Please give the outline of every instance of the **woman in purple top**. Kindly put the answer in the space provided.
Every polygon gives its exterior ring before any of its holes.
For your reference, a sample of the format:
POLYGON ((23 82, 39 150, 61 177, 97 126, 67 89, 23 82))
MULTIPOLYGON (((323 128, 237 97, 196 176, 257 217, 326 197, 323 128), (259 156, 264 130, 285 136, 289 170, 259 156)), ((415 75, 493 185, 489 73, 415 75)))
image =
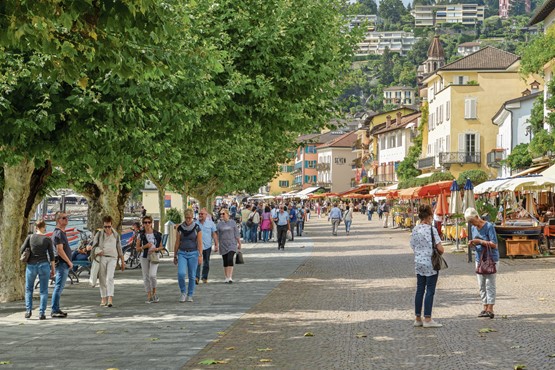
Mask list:
POLYGON ((272 228, 272 222, 271 211, 269 206, 265 206, 264 211, 261 216, 261 224, 260 228, 262 232, 262 238, 264 242, 267 242, 269 238, 269 233, 272 228))

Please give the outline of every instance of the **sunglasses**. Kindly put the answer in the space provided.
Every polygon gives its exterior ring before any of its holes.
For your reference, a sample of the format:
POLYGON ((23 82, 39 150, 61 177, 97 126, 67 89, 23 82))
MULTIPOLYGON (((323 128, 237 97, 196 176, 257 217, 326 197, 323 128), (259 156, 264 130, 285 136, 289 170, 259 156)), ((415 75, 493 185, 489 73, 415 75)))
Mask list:
POLYGON ((147 221, 143 222, 143 224, 152 224, 152 222, 150 221, 147 221))
POLYGON ((110 226, 103 226, 104 229, 109 229, 112 227, 110 226))
POLYGON ((60 217, 60 219, 65 220, 66 220, 69 218, 65 216, 64 217, 60 217))

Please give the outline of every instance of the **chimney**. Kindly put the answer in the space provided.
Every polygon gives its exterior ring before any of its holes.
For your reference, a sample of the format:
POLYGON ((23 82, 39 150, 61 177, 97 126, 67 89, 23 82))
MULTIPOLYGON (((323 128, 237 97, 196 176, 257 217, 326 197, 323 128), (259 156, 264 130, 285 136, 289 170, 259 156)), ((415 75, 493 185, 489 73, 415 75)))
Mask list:
POLYGON ((386 128, 389 128, 391 124, 391 117, 389 114, 386 118, 386 128))
POLYGON ((401 122, 402 114, 400 111, 396 113, 396 123, 398 126, 401 122))
POLYGON ((531 94, 531 91, 528 89, 527 89, 522 92, 522 96, 527 96, 531 94))

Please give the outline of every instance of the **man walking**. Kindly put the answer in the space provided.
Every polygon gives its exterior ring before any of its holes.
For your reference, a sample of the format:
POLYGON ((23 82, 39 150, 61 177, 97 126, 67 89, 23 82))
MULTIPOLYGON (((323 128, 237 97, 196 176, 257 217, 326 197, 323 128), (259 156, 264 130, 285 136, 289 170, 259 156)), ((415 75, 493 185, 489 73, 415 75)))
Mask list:
POLYGON ((333 207, 330 211, 328 218, 329 221, 331 218, 332 226, 332 234, 337 237, 337 233, 338 227, 342 219, 342 213, 340 209, 338 208, 337 203, 333 203, 333 207))
POLYGON ((390 209, 389 205, 387 201, 384 201, 383 207, 382 210, 383 222, 383 226, 384 228, 388 228, 388 221, 390 209))
POLYGON ((60 308, 60 298, 65 286, 68 277, 69 271, 73 266, 70 257, 72 252, 64 229, 68 226, 68 218, 66 213, 61 212, 57 212, 55 216, 56 227, 52 235, 52 239, 57 255, 57 264, 55 274, 55 286, 52 295, 51 317, 56 318, 63 318, 67 317, 67 313, 63 312, 60 308))
POLYGON ((272 204, 271 215, 272 224, 271 237, 270 235, 271 241, 276 241, 277 239, 277 224, 275 220, 279 211, 278 207, 274 204, 272 204))
POLYGON ((203 252, 202 253, 203 257, 202 270, 202 276, 201 273, 201 267, 200 263, 197 267, 195 282, 198 283, 201 276, 203 284, 208 282, 209 265, 213 242, 217 251, 218 245, 217 229, 215 223, 211 220, 208 219, 208 212, 206 208, 202 208, 199 213, 199 219, 197 222, 202 233, 203 252))
POLYGON ((251 213, 250 209, 250 205, 246 204, 241 211, 241 222, 243 238, 243 243, 248 243, 250 240, 250 229, 247 225, 247 222, 251 213))
POLYGON ((287 231, 290 230, 290 220, 288 212, 284 210, 284 206, 280 203, 279 210, 277 216, 274 220, 277 226, 277 232, 278 250, 283 250, 286 242, 287 236, 287 231))

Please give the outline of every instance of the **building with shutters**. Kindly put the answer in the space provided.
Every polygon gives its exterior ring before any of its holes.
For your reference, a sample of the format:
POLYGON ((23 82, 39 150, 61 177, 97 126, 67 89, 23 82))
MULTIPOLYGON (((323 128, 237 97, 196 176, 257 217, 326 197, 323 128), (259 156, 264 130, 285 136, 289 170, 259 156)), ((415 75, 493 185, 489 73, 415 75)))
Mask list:
POLYGON ((441 171, 449 170, 456 178, 464 170, 481 169, 491 173, 492 178, 497 176, 497 169, 488 166, 486 154, 496 147, 498 129, 491 121, 503 103, 519 95, 535 80, 542 80, 537 76, 530 76, 526 82, 519 73, 520 56, 492 47, 487 47, 454 62, 443 66, 423 79, 423 85, 426 90, 429 114, 424 126, 422 157, 418 162, 417 167, 424 172, 441 171))

